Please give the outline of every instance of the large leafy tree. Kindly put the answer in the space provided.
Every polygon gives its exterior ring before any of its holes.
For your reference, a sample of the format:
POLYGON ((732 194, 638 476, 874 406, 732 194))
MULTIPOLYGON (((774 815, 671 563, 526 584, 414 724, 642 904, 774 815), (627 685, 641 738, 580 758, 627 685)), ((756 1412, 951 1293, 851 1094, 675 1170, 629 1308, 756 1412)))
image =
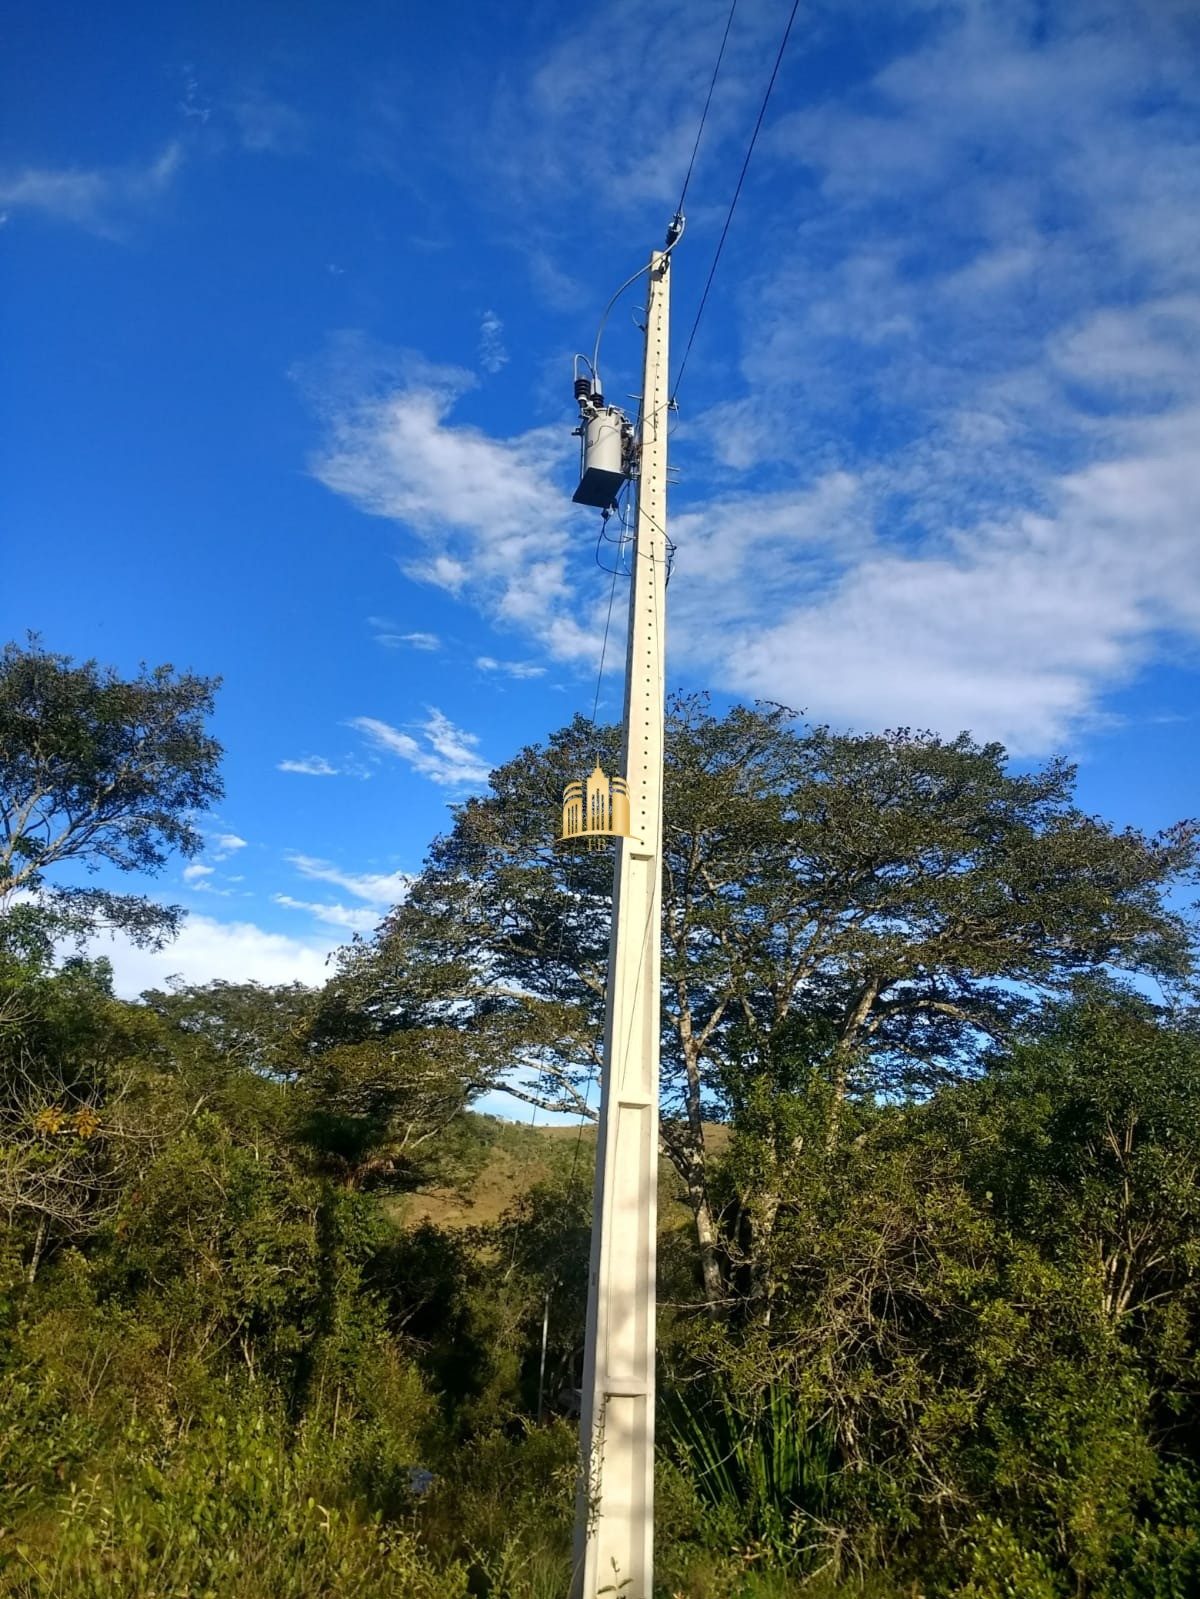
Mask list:
POLYGON ((207 731, 204 719, 212 712, 217 681, 161 665, 125 679, 113 669, 47 652, 33 636, 24 647, 10 642, 0 653, 0 913, 20 890, 36 893, 62 929, 85 933, 100 924, 118 928, 138 943, 158 945, 175 931, 182 911, 104 888, 46 882, 50 869, 75 863, 92 873, 106 866, 121 872, 158 873, 172 853, 196 855, 203 842, 192 818, 221 797, 220 746, 207 731))
MULTIPOLYGON (((1052 1010, 1039 1032, 998 1057, 986 1079, 941 1108, 948 1122, 968 1100, 974 1117, 971 1162, 977 1183, 992 1193, 996 1209, 1014 1229, 1051 1241, 1056 1255, 1075 1248, 1093 1275, 1098 1312, 1115 1327, 1154 1328, 1164 1349, 1183 1346, 1178 1318, 1196 1317, 1200 1290, 1200 1040, 1193 1031, 1166 1023, 1143 998, 1095 990, 1062 1011, 1052 1010)), ((1192 1364, 1191 1381, 1200 1386, 1200 1365, 1192 1364)))
POLYGON ((221 1080, 233 1080, 243 1075, 284 1084, 293 1080, 308 1052, 310 1031, 320 1004, 320 993, 299 983, 271 986, 252 981, 237 984, 220 979, 194 986, 175 980, 164 990, 150 990, 142 995, 143 1002, 161 1018, 169 1032, 172 1056, 178 1062, 194 1059, 198 1070, 221 1080))
MULTIPOLYGON (((1178 980, 1190 970, 1189 928, 1164 898, 1174 881, 1196 869, 1197 830, 1184 824, 1155 837, 1113 827, 1074 806, 1074 769, 1060 760, 1033 771, 1012 770, 1001 747, 901 730, 869 736, 799 728, 784 708, 737 708, 717 717, 704 699, 680 699, 669 710, 665 807, 663 951, 663 1140, 692 1200, 709 1299, 723 1293, 704 1124, 730 1110, 739 1074, 757 1073, 798 1018, 821 1043, 818 1062, 834 1097, 828 1137, 836 1143, 846 1094, 912 1088, 971 1070, 985 1041, 1003 1035, 1040 997, 1062 994, 1079 975, 1109 965, 1178 980)), ((562 787, 596 760, 616 764, 617 732, 578 719, 541 746, 531 746, 492 774, 490 792, 462 805, 405 902, 347 962, 346 978, 386 1029, 390 1017, 466 1027, 494 1064, 524 1069, 509 1087, 539 1104, 584 1112, 599 1058, 610 910, 611 861, 551 847, 562 787)))
POLYGON ((128 1058, 139 1053, 152 1019, 113 999, 107 963, 74 959, 55 972, 56 946, 72 936, 81 941, 100 927, 120 929, 137 944, 160 946, 177 928, 181 909, 77 880, 81 872, 160 872, 172 852, 194 855, 203 843, 193 816, 220 796, 219 746, 204 727, 212 706, 216 682, 161 666, 125 680, 115 671, 47 652, 33 636, 24 647, 10 643, 0 653, 0 1213, 11 1236, 28 1245, 28 1274, 33 1277, 49 1242, 86 1234, 110 1209, 138 1142, 127 1127, 128 1058), (62 867, 66 880, 47 876, 62 867))
POLYGON ((390 1025, 382 1029, 371 1013, 355 1008, 341 983, 317 991, 298 984, 275 986, 217 981, 202 985, 175 985, 167 992, 147 992, 145 1002, 164 1021, 174 1071, 187 1072, 205 1102, 220 1103, 224 1113, 254 1125, 265 1139, 297 1141, 324 1174, 348 1188, 410 1185, 420 1179, 438 1138, 478 1087, 470 1038, 457 1028, 390 1025))
MULTIPOLYGON (((718 1409, 731 1404, 747 1427, 765 1394, 782 1391, 798 1403, 791 1434, 834 1437, 846 1520, 901 1517, 935 1551, 963 1543, 947 1529, 984 1514, 1015 1528, 1052 1563, 1068 1565, 1084 1592, 1113 1560, 1140 1504, 1194 1479, 1200 1450, 1200 1174, 1195 1129, 1200 1110, 1200 1048, 1175 1016, 1118 985, 1088 980, 1070 1003, 1051 1005, 990 1056, 985 1076, 945 1086, 920 1105, 854 1105, 845 1113, 855 1132, 830 1155, 824 1141, 831 1100, 802 1089, 810 1040, 797 1035, 781 1053, 769 1102, 748 1094, 738 1109, 720 1180, 736 1193, 735 1210, 750 1206, 765 1172, 780 1194, 754 1297, 723 1327, 689 1327, 689 1346, 718 1409), (790 1093, 782 1056, 792 1057, 794 1093, 790 1093)), ((1163 1592, 1192 1592, 1200 1546, 1181 1514, 1165 1542, 1190 1578, 1163 1592)), ((1129 1538, 1126 1555, 1148 1564, 1156 1554, 1129 1538)), ((1010 1592, 1044 1591, 1018 1582, 1010 1592)))

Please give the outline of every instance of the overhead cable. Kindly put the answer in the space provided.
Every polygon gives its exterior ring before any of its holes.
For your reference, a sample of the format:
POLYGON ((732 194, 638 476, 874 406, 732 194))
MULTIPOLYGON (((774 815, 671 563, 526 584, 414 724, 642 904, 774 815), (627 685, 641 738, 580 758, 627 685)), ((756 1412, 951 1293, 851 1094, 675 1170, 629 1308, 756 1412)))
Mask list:
POLYGON ((738 0, 732 0, 725 26, 724 32, 712 75, 678 204, 676 208, 677 213, 682 214, 700 143, 724 54, 738 0))
POLYGON ((799 0, 794 0, 768 85, 762 103, 709 272, 698 309, 690 332, 672 393, 672 405, 676 399, 686 365, 707 301, 710 290, 768 105, 799 7, 799 0))

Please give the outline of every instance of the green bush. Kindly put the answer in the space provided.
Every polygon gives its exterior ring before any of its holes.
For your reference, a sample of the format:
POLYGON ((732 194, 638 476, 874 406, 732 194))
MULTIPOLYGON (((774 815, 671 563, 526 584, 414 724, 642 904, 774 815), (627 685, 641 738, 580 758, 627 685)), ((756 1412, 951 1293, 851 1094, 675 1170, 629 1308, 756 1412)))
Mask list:
POLYGON ((420 1511, 418 1524, 429 1543, 470 1566, 474 1591, 495 1599, 560 1599, 569 1588, 578 1442, 577 1428, 557 1420, 544 1427, 525 1426, 515 1435, 493 1430, 456 1449, 420 1511))
POLYGON ((182 1434, 151 1439, 143 1426, 127 1429, 112 1460, 71 1485, 58 1515, 40 1517, 18 1536, 9 1536, 0 1568, 0 1593, 22 1599, 45 1595, 67 1599, 259 1599, 266 1594, 284 1599, 344 1599, 393 1592, 419 1599, 461 1599, 466 1592, 465 1569, 454 1561, 436 1565, 411 1529, 365 1512, 346 1474, 332 1473, 328 1442, 302 1432, 293 1440, 267 1412, 244 1407, 230 1414, 217 1412, 182 1434))

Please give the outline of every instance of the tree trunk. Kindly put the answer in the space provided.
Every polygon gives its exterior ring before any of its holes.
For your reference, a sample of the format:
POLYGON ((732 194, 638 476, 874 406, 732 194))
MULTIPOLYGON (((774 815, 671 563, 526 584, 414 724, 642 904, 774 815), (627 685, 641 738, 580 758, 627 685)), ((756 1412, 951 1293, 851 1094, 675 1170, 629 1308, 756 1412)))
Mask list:
POLYGON ((31 1286, 35 1280, 43 1254, 48 1231, 47 1217, 43 1213, 39 1218, 34 1240, 32 1253, 26 1274, 26 1280, 31 1286))
POLYGON ((833 1091, 827 1137, 827 1153, 832 1154, 837 1147, 846 1092, 848 1070, 857 1034, 869 1015, 880 993, 881 979, 872 974, 843 1019, 839 1040, 832 1059, 832 1085, 833 1091))
POLYGON ((705 1300, 711 1314, 724 1297, 724 1287, 721 1273, 716 1230, 707 1194, 703 1189, 693 1192, 692 1199, 705 1300))
POLYGON ((686 1103, 688 1139, 682 1171, 687 1186, 694 1217, 705 1300, 712 1313, 725 1295, 720 1267, 717 1234, 708 1194, 706 1148, 703 1122, 700 1071, 700 1049, 691 1031, 690 1012, 684 999, 681 1009, 679 1027, 683 1049, 687 1084, 686 1103))
POLYGON ((661 1149, 684 1183, 693 1217, 705 1299, 711 1312, 724 1297, 725 1289, 721 1270, 718 1234, 708 1196, 706 1158, 702 1127, 698 1133, 692 1128, 689 1117, 688 1125, 668 1124, 660 1129, 661 1149))

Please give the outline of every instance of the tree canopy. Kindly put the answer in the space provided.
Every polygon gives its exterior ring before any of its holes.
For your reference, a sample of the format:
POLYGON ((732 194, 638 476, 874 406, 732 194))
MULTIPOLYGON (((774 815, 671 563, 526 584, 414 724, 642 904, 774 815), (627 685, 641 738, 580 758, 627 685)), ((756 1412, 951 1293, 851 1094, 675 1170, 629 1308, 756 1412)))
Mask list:
POLYGON ((65 931, 86 932, 101 924, 120 929, 137 943, 157 945, 177 929, 180 908, 154 905, 142 895, 119 894, 99 887, 46 883, 47 871, 74 861, 93 873, 104 864, 125 873, 157 874, 173 852, 192 857, 203 845, 194 817, 221 798, 220 747, 204 725, 213 708, 218 681, 160 666, 123 679, 115 669, 48 652, 32 635, 25 647, 10 642, 0 653, 0 909, 20 890, 35 891, 65 931))
MULTIPOLYGON (((1001 746, 902 730, 866 736, 798 726, 781 706, 737 707, 718 717, 703 698, 680 698, 670 707, 666 745, 663 922, 663 1140, 691 1193, 711 1297, 722 1293, 707 1172, 706 1122, 730 1113, 737 1070, 751 1073, 799 1018, 822 1043, 820 1066, 833 1084, 835 1110, 847 1093, 907 1092, 977 1069, 987 1046, 1085 974, 1112 968, 1178 983, 1192 971, 1192 928, 1170 901, 1171 888, 1197 869, 1197 830, 1183 823, 1153 838, 1085 814, 1073 803, 1074 769, 1061 759, 1029 772, 1014 769, 1001 746)), ((422 1017, 468 1030, 513 1092, 544 1106, 586 1112, 599 1061, 611 892, 611 862, 549 847, 563 785, 595 759, 613 761, 619 734, 578 718, 542 746, 530 746, 492 773, 489 793, 467 801, 372 944, 354 948, 344 978, 385 1029, 422 1017)))

